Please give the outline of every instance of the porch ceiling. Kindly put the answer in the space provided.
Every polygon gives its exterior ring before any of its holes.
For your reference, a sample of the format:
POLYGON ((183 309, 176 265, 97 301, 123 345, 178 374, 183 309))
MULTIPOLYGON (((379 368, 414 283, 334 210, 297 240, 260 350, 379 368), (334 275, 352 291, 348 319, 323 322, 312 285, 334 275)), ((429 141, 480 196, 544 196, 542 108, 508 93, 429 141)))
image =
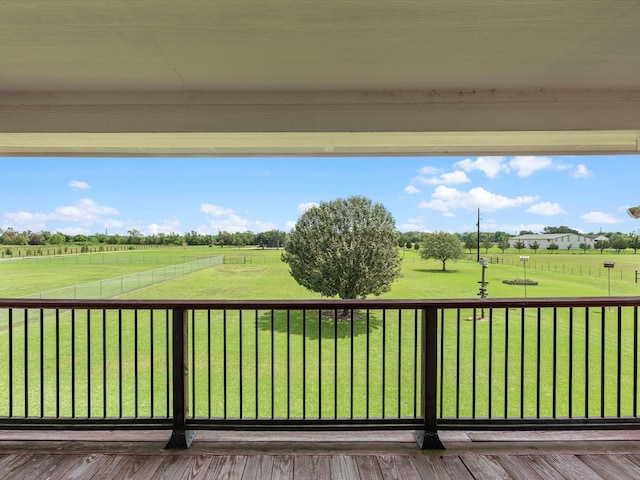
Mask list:
POLYGON ((638 153, 640 122, 640 0, 593 1, 575 0, 406 0, 400 3, 383 0, 310 1, 304 0, 199 0, 130 2, 125 0, 6 0, 0 16, 0 155, 293 155, 553 153, 638 153))

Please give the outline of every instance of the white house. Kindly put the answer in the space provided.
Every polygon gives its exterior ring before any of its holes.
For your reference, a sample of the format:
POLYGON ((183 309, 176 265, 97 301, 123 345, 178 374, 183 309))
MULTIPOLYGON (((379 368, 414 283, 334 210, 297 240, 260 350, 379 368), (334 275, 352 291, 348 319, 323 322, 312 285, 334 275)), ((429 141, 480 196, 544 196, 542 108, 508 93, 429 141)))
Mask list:
POLYGON ((557 244, 559 250, 579 249, 581 244, 587 244, 592 250, 595 246, 596 240, 608 240, 608 238, 602 235, 595 237, 581 234, 569 233, 560 233, 556 234, 528 234, 512 237, 509 240, 511 248, 515 248, 516 243, 520 241, 524 243, 525 248, 530 248, 531 244, 537 242, 539 249, 544 250, 551 244, 557 244))

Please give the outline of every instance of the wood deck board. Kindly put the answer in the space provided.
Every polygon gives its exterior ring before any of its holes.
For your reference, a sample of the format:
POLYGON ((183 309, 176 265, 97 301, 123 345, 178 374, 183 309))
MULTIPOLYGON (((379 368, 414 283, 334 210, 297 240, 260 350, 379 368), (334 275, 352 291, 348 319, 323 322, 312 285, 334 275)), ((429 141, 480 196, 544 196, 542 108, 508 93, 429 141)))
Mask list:
POLYGON ((202 437, 188 450, 164 450, 164 441, 147 441, 142 434, 137 442, 123 436, 126 441, 120 442, 115 435, 105 442, 66 439, 56 442, 49 438, 45 441, 13 435, 11 440, 4 439, 0 431, 0 477, 9 479, 32 478, 55 480, 65 479, 127 479, 144 480, 170 479, 195 480, 211 478, 233 480, 288 480, 296 478, 367 480, 394 479, 408 480, 493 478, 538 480, 555 479, 640 478, 640 443, 636 432, 616 434, 595 434, 592 441, 588 435, 562 434, 557 435, 507 436, 506 441, 499 441, 500 435, 451 434, 444 450, 422 452, 413 444, 406 441, 383 443, 377 438, 371 443, 360 437, 356 443, 322 441, 322 435, 314 435, 312 441, 279 440, 275 435, 267 441, 230 441, 221 434, 217 442, 202 437))
POLYGON ((360 455, 356 457, 356 461, 361 477, 370 480, 383 480, 386 478, 393 478, 395 477, 384 476, 381 464, 380 459, 372 455, 360 455))
POLYGON ((576 457, 599 475, 604 478, 614 478, 617 480, 635 480, 637 477, 637 471, 635 476, 627 472, 622 462, 623 459, 615 459, 610 456, 604 455, 583 455, 576 457))
POLYGON ((602 477, 575 456, 562 454, 564 455, 550 455, 545 457, 545 460, 557 471, 562 474, 565 478, 573 480, 592 480, 602 478, 602 477))
POLYGON ((70 455, 66 456, 56 455, 57 456, 47 455, 37 467, 29 472, 28 476, 23 477, 26 478, 36 478, 39 480, 66 480, 68 477, 68 472, 77 462, 81 461, 82 456, 78 455, 70 455))
POLYGON ((394 455, 382 455, 378 457, 378 462, 384 479, 413 480, 420 480, 420 477, 415 466, 412 458, 408 456, 394 455))
POLYGON ((210 470, 213 470, 213 462, 218 461, 220 457, 197 455, 192 457, 192 461, 189 469, 185 470, 182 475, 176 478, 180 480, 203 480, 210 478, 209 475, 210 470))
POLYGON ((330 478, 330 462, 328 456, 301 455, 299 456, 295 456, 294 463, 294 470, 296 477, 301 478, 317 479, 330 478))
POLYGON ((443 456, 441 457, 434 457, 432 460, 437 471, 437 478, 456 480, 472 480, 474 478, 467 468, 462 460, 459 456, 443 456))
POLYGON ((118 461, 117 457, 106 455, 89 453, 91 454, 70 454, 76 457, 80 457, 66 473, 66 478, 70 480, 76 480, 95 477, 101 478, 95 474, 107 469, 110 464, 118 461))
POLYGON ((272 471, 272 480, 294 480, 294 463, 295 457, 291 455, 285 455, 274 457, 272 471))
POLYGON ((341 455, 330 456, 330 470, 331 480, 367 480, 360 477, 358 466, 353 456, 341 455))
POLYGON ((184 472, 191 470, 191 465, 194 461, 194 456, 169 456, 163 458, 161 463, 153 474, 153 478, 159 480, 174 480, 181 477, 184 472))
POLYGON ((152 479, 154 474, 160 465, 163 457, 159 456, 144 456, 128 455, 123 465, 114 478, 114 480, 127 480, 131 479, 142 480, 152 479))
POLYGON ((25 455, 20 453, 12 453, 10 454, 3 455, 0 461, 0 470, 1 476, 5 478, 9 478, 7 474, 14 470, 31 461, 33 464, 33 459, 29 455, 25 455))
POLYGON ((623 470, 625 473, 633 478, 637 478, 640 477, 640 464, 633 459, 628 456, 618 455, 605 455, 606 459, 607 458, 619 468, 623 470))
POLYGON ((497 480, 509 480, 512 478, 509 474, 496 459, 494 456, 488 455, 465 455, 462 459, 466 467, 474 478, 489 478, 497 480))
POLYGON ((548 480, 544 477, 538 471, 531 466, 522 455, 501 455, 494 457, 511 477, 512 478, 524 477, 530 480, 548 480))
POLYGON ((421 480, 430 480, 438 477, 436 473, 436 469, 433 464, 430 458, 420 452, 414 456, 413 455, 413 460, 421 480))
POLYGON ((262 478, 272 478, 274 456, 268 455, 258 455, 254 456, 251 456, 247 459, 243 475, 249 478, 261 479, 262 478))
POLYGON ((48 455, 37 458, 33 458, 26 462, 18 466, 15 466, 7 473, 6 478, 16 479, 37 478, 37 471, 50 473, 55 468, 52 468, 52 457, 48 455))
POLYGON ((546 480, 565 480, 565 477, 554 468, 550 463, 546 461, 543 455, 526 455, 521 458, 528 464, 541 476, 546 480))

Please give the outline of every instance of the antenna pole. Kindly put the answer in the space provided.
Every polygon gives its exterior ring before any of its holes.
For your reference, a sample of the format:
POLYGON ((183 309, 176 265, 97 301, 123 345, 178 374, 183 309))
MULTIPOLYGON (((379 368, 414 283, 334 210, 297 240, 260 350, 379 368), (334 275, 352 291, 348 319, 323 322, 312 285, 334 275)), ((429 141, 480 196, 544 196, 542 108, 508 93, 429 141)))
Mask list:
POLYGON ((477 224, 477 262, 480 262, 480 210, 478 207, 477 224))

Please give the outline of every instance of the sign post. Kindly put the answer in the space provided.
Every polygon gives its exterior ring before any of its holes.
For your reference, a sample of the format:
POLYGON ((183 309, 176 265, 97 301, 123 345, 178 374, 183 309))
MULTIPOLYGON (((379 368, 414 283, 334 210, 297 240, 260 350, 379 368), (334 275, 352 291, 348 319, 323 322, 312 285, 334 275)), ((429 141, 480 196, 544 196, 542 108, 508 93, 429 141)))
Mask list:
POLYGON ((615 262, 609 261, 605 261, 603 264, 604 268, 606 268, 608 272, 608 296, 612 295, 611 294, 610 283, 610 275, 611 271, 615 266, 615 262))
POLYGON ((527 288, 526 269, 526 265, 529 260, 529 256, 520 256, 520 260, 523 264, 524 274, 524 278, 523 282, 524 286, 524 297, 527 298, 527 288))

